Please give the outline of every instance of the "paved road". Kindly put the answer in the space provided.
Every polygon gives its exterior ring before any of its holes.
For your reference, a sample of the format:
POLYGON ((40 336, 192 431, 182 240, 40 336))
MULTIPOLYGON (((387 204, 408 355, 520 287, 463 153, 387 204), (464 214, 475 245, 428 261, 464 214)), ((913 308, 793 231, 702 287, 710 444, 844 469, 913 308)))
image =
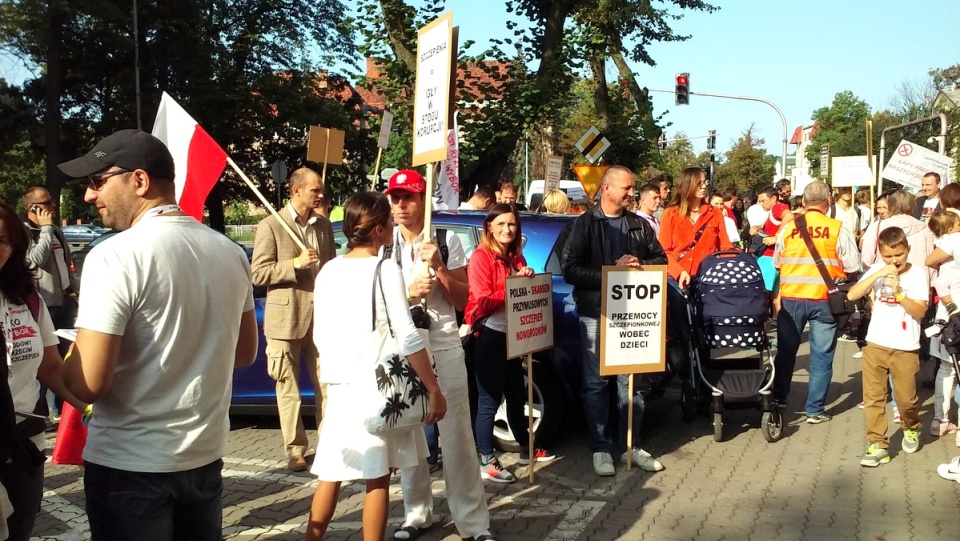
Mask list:
MULTIPOLYGON (((532 487, 525 478, 512 485, 486 484, 493 528, 503 540, 794 540, 928 541, 960 539, 960 484, 939 479, 935 466, 960 453, 952 435, 938 440, 924 433, 922 450, 912 456, 899 452, 900 430, 891 424, 893 461, 873 470, 857 465, 865 447, 863 413, 856 405, 860 400, 860 361, 851 359, 853 344, 840 343, 827 410, 836 416, 831 422, 816 426, 799 423, 808 378, 802 356, 788 410, 789 425, 783 440, 769 445, 759 431, 759 412, 751 410, 727 412, 727 441, 715 443, 706 417, 690 425, 681 422, 676 391, 649 405, 643 447, 660 457, 667 470, 656 474, 620 469, 614 478, 595 477, 581 427, 571 427, 572 436, 554 448, 561 458, 538 467, 532 487)), ((274 419, 236 418, 225 463, 224 537, 233 540, 302 540, 311 497, 316 485, 309 474, 288 474, 278 443, 281 437, 274 419)), ((47 465, 46 496, 34 539, 88 540, 88 527, 83 510, 82 478, 78 468, 47 465)), ((345 486, 329 538, 359 540, 363 485, 345 486)), ((420 538, 426 541, 459 539, 449 519, 441 475, 433 478, 439 523, 420 538)), ((402 510, 397 479, 391 487, 391 520, 388 531, 401 524, 402 510)), ((932 417, 931 390, 921 389, 921 417, 927 425, 932 417)), ((506 453, 503 462, 513 469, 516 455, 506 453)))

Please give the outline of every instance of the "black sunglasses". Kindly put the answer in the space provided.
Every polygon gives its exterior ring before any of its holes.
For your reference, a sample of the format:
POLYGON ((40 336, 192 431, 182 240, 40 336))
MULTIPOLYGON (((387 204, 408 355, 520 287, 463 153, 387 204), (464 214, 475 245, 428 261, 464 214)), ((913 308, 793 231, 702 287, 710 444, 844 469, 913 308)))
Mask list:
POLYGON ((134 171, 123 169, 107 171, 88 175, 89 188, 94 191, 100 191, 109 178, 116 175, 133 172, 134 171))

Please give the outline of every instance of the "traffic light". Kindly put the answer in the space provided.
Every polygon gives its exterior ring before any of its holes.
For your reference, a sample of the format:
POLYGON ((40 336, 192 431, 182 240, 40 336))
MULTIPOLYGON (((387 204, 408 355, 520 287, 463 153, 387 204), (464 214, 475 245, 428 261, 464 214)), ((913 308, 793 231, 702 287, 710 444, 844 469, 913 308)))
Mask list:
POLYGON ((716 142, 716 130, 709 130, 707 140, 707 150, 714 150, 716 142))
POLYGON ((675 99, 675 105, 689 105, 689 73, 686 72, 676 74, 675 99))

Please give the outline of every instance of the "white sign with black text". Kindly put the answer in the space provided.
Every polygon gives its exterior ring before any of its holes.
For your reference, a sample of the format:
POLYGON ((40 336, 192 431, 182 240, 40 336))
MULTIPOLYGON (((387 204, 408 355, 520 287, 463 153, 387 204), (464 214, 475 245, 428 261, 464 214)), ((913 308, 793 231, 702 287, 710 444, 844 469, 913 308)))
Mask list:
POLYGON ((602 273, 600 339, 600 372, 603 376, 641 373, 660 372, 665 371, 666 349, 666 303, 667 269, 664 265, 636 267, 603 266, 602 273))
POLYGON ((545 273, 531 277, 517 276, 507 278, 505 299, 507 331, 507 358, 512 359, 543 350, 552 348, 554 340, 552 285, 553 274, 545 273))

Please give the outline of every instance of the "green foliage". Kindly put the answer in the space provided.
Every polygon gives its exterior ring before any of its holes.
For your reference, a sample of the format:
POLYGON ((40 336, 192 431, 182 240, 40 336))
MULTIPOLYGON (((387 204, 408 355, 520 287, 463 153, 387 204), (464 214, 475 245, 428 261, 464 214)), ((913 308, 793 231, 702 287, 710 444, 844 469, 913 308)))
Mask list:
POLYGON ((752 194, 764 187, 771 186, 774 180, 775 170, 773 163, 761 147, 765 143, 763 139, 752 136, 753 126, 751 124, 730 150, 725 153, 725 158, 721 164, 715 167, 715 189, 722 190, 729 188, 734 188, 741 194, 752 194))
POLYGON ((686 138, 685 132, 677 132, 667 144, 666 148, 660 154, 662 162, 660 169, 674 180, 678 178, 681 171, 688 167, 700 165, 694 152, 692 142, 686 138))

